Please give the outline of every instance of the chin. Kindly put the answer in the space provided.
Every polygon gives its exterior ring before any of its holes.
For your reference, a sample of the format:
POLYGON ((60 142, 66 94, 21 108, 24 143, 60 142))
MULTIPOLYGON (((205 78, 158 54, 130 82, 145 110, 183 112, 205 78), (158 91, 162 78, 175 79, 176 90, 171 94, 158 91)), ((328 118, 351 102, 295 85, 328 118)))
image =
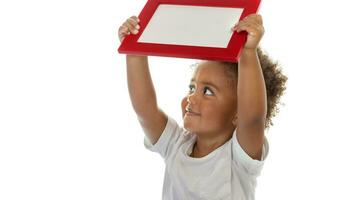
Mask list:
POLYGON ((194 128, 192 124, 193 123, 190 123, 186 118, 186 121, 184 117, 183 119, 183 126, 186 130, 190 132, 194 132, 194 128))

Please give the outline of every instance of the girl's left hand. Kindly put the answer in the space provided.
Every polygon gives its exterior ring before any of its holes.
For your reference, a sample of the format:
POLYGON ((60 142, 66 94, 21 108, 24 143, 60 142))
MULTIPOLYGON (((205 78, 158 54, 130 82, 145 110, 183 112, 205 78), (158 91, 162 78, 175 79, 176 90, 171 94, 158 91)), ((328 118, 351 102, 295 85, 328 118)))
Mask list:
POLYGON ((264 30, 263 23, 261 15, 255 14, 251 14, 240 21, 233 26, 231 30, 233 31, 237 31, 238 33, 242 31, 246 31, 248 33, 246 42, 244 48, 249 49, 255 49, 257 48, 260 41, 264 34, 264 30))

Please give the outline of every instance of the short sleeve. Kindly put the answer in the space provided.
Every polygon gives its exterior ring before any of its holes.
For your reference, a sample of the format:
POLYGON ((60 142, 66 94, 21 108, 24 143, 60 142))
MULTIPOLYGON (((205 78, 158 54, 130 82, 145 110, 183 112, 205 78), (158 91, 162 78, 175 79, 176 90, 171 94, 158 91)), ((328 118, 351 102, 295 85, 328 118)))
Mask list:
POLYGON ((237 164, 242 166, 249 174, 255 176, 259 176, 269 151, 269 147, 268 142, 265 136, 264 137, 264 141, 263 146, 261 159, 260 160, 256 160, 250 157, 243 149, 239 143, 235 134, 233 134, 232 140, 233 158, 237 163, 237 164))
POLYGON ((162 158, 166 159, 173 150, 175 144, 183 134, 180 134, 184 131, 183 130, 177 123, 177 122, 170 117, 169 116, 165 127, 160 137, 157 142, 153 145, 147 137, 146 135, 144 138, 144 144, 145 148, 153 152, 156 152, 160 154, 162 158))

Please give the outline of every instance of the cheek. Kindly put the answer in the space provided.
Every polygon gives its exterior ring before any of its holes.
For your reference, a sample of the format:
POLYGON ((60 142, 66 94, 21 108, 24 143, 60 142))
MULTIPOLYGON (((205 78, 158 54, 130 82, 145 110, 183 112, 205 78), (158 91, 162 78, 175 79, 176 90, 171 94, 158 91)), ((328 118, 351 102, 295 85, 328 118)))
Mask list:
POLYGON ((185 113, 185 109, 187 105, 187 97, 184 97, 181 102, 182 115, 183 117, 185 113))
POLYGON ((216 104, 214 105, 206 105, 205 108, 206 117, 209 117, 211 121, 214 121, 218 123, 224 123, 228 120, 230 121, 231 118, 233 113, 234 113, 233 108, 235 107, 229 107, 226 105, 222 105, 216 104))

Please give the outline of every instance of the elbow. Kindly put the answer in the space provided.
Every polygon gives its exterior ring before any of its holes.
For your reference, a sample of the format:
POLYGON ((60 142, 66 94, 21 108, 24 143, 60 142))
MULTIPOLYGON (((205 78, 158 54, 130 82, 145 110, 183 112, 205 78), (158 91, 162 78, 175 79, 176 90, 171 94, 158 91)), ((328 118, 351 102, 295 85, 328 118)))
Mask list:
POLYGON ((266 120, 266 116, 264 115, 265 116, 258 115, 260 116, 256 116, 247 118, 242 117, 244 118, 239 119, 241 117, 238 117, 238 125, 240 127, 255 127, 260 126, 265 127, 266 120))
MULTIPOLYGON (((239 109, 237 110, 238 116, 238 122, 241 122, 241 124, 255 125, 258 124, 265 123, 267 115, 267 110, 266 106, 263 107, 255 106, 254 109, 239 109)), ((249 108, 252 108, 252 106, 249 106, 249 108)))

